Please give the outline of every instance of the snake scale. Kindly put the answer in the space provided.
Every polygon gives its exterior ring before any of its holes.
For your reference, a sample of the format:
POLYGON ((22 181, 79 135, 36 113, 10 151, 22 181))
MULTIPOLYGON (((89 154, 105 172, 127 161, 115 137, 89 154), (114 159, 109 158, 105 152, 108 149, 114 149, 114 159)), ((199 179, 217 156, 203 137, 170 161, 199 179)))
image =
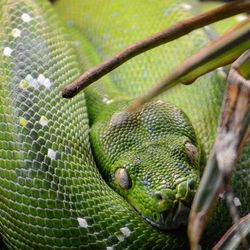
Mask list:
MULTIPOLYGON (((188 249, 186 234, 183 230, 161 231, 144 220, 127 201, 109 187, 95 166, 100 164, 99 151, 94 149, 99 145, 91 145, 89 134, 94 131, 89 127, 116 111, 112 105, 120 100, 130 100, 141 93, 159 78, 169 72, 173 67, 208 41, 210 36, 206 30, 199 30, 178 40, 148 52, 132 60, 102 79, 92 87, 70 100, 62 99, 60 94, 64 85, 71 82, 84 70, 106 59, 131 43, 170 25, 183 18, 196 14, 196 9, 187 1, 174 0, 144 1, 136 0, 132 4, 125 0, 71 1, 62 0, 56 2, 54 6, 43 0, 0 0, 0 150, 0 233, 6 246, 11 249, 188 249)), ((159 99, 172 102, 184 111, 193 125, 202 155, 200 162, 202 168, 215 138, 217 123, 225 85, 225 77, 221 69, 199 78, 192 86, 177 86, 159 99)), ((249 212, 250 176, 249 170, 250 160, 249 156, 250 142, 244 148, 233 177, 233 183, 241 214, 249 212)), ((225 201, 221 199, 215 217, 203 239, 204 249, 209 248, 230 224, 230 218, 225 210, 225 201)), ((152 164, 158 162, 151 157, 152 164)), ((118 119, 112 116, 114 124, 118 119)), ((144 117, 150 116, 148 111, 144 117)))

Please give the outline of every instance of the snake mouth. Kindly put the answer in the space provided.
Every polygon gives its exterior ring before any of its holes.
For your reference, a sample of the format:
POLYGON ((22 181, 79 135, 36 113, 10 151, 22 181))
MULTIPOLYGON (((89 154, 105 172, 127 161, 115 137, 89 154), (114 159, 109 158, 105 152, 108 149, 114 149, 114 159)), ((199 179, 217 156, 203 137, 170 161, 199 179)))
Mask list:
POLYGON ((144 217, 146 221, 147 221, 152 225, 157 228, 164 231, 174 230, 182 226, 188 225, 187 224, 188 218, 190 210, 190 208, 186 206, 181 202, 177 202, 174 206, 174 208, 170 211, 165 211, 161 213, 158 220, 154 221, 148 218, 144 217))

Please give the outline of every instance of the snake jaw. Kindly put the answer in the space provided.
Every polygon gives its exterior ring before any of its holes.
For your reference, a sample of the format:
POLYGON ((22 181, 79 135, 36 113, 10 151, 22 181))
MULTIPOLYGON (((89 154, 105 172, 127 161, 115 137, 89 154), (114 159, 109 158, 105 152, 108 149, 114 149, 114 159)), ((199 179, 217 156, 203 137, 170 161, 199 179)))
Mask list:
POLYGON ((165 211, 160 214, 159 219, 158 221, 154 221, 146 217, 143 218, 150 223, 150 224, 159 229, 164 231, 173 230, 186 225, 187 223, 190 210, 190 208, 186 206, 181 202, 176 202, 175 206, 174 207, 171 211, 165 211))
POLYGON ((175 227, 177 228, 181 226, 182 225, 186 225, 187 223, 190 210, 190 208, 186 206, 181 202, 178 202, 177 204, 177 208, 172 219, 173 225, 177 226, 175 227))
POLYGON ((155 197, 159 199, 158 203, 162 209, 164 206, 164 210, 160 210, 162 211, 152 219, 146 218, 148 222, 159 229, 164 230, 171 230, 176 229, 187 224, 190 209, 192 202, 196 189, 195 179, 189 178, 186 180, 181 182, 177 185, 175 190, 172 191, 169 189, 162 190, 155 193, 155 197))

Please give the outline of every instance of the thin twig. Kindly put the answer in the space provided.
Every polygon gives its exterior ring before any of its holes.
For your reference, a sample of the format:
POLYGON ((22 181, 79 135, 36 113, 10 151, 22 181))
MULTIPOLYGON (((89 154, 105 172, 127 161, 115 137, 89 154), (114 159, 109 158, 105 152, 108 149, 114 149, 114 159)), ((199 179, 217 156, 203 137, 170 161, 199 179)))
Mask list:
POLYGON ((132 112, 140 107, 144 104, 165 91, 179 83, 186 84, 190 84, 194 82, 197 78, 219 67, 227 65, 231 63, 241 55, 245 50, 249 48, 250 29, 250 18, 247 18, 246 20, 240 23, 232 29, 228 31, 224 34, 218 37, 203 47, 196 53, 189 57, 176 67, 167 75, 161 79, 153 85, 140 96, 134 99, 130 104, 127 109, 127 111, 132 112), (241 44, 236 49, 236 44, 241 44))
POLYGON ((226 175, 224 178, 224 183, 226 199, 230 214, 233 221, 233 224, 236 225, 237 229, 237 234, 241 240, 242 249, 248 250, 248 244, 247 240, 244 236, 242 230, 242 226, 240 223, 240 217, 239 212, 234 202, 235 196, 230 182, 230 178, 226 178, 228 177, 226 175))
POLYGON ((66 85, 61 95, 66 98, 71 98, 83 89, 89 85, 127 61, 132 58, 146 51, 163 44, 178 38, 189 33, 194 30, 200 28, 204 26, 243 12, 250 11, 250 0, 236 0, 236 1, 229 3, 215 9, 191 18, 179 22, 175 24, 169 28, 153 35, 143 40, 137 42, 131 45, 110 59, 88 70, 82 75, 69 85, 66 85))
MULTIPOLYGON (((224 244, 228 245, 227 243, 231 244, 230 243, 231 240, 231 242, 233 241, 235 242, 234 238, 235 232, 238 228, 239 226, 242 227, 246 226, 246 228, 248 223, 249 225, 250 217, 250 213, 248 213, 248 214, 241 218, 239 223, 241 224, 239 225, 233 224, 228 230, 217 243, 212 249, 213 250, 217 250, 225 248, 225 246, 224 244)), ((236 246, 232 247, 233 248, 236 246)))

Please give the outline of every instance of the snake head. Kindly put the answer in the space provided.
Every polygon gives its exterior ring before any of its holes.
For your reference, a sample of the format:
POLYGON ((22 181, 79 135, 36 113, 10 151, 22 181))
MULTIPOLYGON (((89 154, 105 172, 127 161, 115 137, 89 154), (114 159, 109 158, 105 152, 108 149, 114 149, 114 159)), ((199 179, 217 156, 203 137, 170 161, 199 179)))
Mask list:
POLYGON ((109 185, 128 201, 141 215, 144 219, 157 228, 165 230, 174 229, 186 223, 190 207, 199 182, 200 149, 195 134, 193 127, 184 113, 176 107, 168 103, 159 101, 147 104, 141 109, 133 113, 119 112, 112 115, 109 120, 100 122, 94 125, 91 136, 92 142, 96 150, 97 162, 101 172, 109 185))

